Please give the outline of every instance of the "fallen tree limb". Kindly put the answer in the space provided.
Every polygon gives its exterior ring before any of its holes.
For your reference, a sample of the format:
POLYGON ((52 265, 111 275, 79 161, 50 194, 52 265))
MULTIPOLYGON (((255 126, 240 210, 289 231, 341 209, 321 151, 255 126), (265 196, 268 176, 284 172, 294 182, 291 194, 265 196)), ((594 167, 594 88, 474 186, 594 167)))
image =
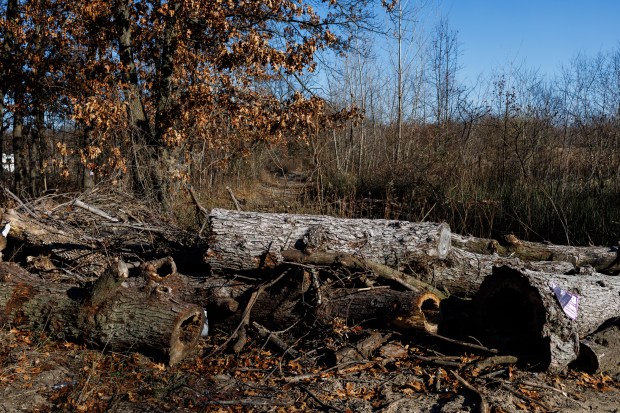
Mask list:
POLYGON ((353 361, 358 362, 370 360, 372 354, 384 344, 389 339, 389 335, 383 334, 377 331, 373 331, 366 337, 352 344, 347 345, 333 352, 330 362, 331 365, 341 365, 345 363, 353 361))
POLYGON ((309 253, 317 251, 343 253, 357 256, 398 269, 403 268, 407 265, 411 254, 420 252, 433 257, 444 258, 450 250, 450 230, 447 224, 417 223, 402 221, 359 219, 342 219, 325 216, 305 215, 274 214, 213 209, 209 218, 210 228, 209 248, 205 255, 205 260, 213 270, 249 270, 261 268, 272 268, 283 262, 282 251, 289 249, 295 249, 309 253))
POLYGON ((413 291, 428 291, 434 294, 441 299, 445 298, 445 294, 431 285, 385 265, 381 264, 351 255, 323 252, 314 252, 310 254, 306 254, 298 250, 284 250, 282 254, 283 259, 287 262, 319 266, 330 266, 335 265, 343 267, 353 271, 364 271, 371 270, 377 277, 395 282, 407 289, 413 291))
POLYGON ((618 274, 620 270, 620 254, 618 246, 602 247, 603 246, 581 247, 537 243, 525 241, 519 241, 512 244, 508 244, 490 239, 471 237, 453 234, 452 239, 452 246, 471 252, 482 254, 491 254, 495 251, 499 256, 519 258, 524 261, 563 261, 573 263, 577 268, 589 265, 595 268, 597 272, 607 274, 618 274))
POLYGON ((119 222, 119 219, 112 216, 100 209, 96 207, 89 205, 78 199, 75 199, 72 204, 76 206, 84 209, 96 215, 106 219, 112 222, 119 222))
POLYGON ((485 398, 481 392, 475 387, 458 374, 455 370, 450 370, 450 372, 457 380, 460 384, 468 390, 476 394, 479 399, 478 410, 481 413, 489 413, 490 411, 488 404, 485 398))
POLYGON ((264 338, 268 344, 272 345, 285 355, 286 355, 290 358, 295 359, 301 356, 301 354, 282 340, 277 334, 267 329, 256 322, 252 322, 252 326, 256 329, 260 337, 264 338))
POLYGON ((122 267, 114 266, 103 275, 92 291, 70 285, 50 283, 29 273, 12 263, 0 263, 0 306, 3 310, 0 314, 0 325, 8 325, 21 329, 46 332, 51 336, 62 340, 71 339, 86 342, 97 347, 115 351, 142 351, 172 365, 183 359, 197 344, 204 321, 204 314, 201 307, 178 301, 174 296, 158 290, 142 291, 124 287, 123 282, 126 276, 122 267))

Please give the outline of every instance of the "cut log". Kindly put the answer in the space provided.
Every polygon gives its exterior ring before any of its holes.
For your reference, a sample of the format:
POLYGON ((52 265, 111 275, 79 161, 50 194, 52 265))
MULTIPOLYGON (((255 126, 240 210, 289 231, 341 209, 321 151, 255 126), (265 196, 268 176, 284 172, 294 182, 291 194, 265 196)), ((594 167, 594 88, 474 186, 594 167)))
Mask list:
POLYGON ((86 342, 97 347, 115 351, 140 350, 174 366, 197 345, 204 321, 204 313, 200 306, 181 302, 165 291, 141 291, 124 287, 123 282, 125 275, 118 266, 102 275, 92 291, 65 284, 58 284, 47 282, 29 273, 12 263, 0 263, 0 306, 3 310, 0 314, 0 325, 9 325, 20 329, 45 331, 51 336, 61 340, 70 339, 86 342))
POLYGON ((517 258, 502 257, 495 255, 488 255, 469 252, 459 248, 453 247, 445 260, 427 259, 420 257, 414 269, 418 278, 422 281, 442 291, 462 297, 474 297, 480 285, 487 276, 491 274, 493 266, 500 266, 505 265, 517 267, 524 267, 531 270, 549 273, 565 274, 576 269, 570 262, 554 261, 548 261, 524 262, 517 258))
POLYGON ((620 279, 599 274, 587 276, 562 275, 537 272, 526 268, 493 267, 492 274, 483 281, 478 292, 474 298, 475 318, 480 327, 480 333, 489 345, 519 356, 520 360, 527 360, 532 365, 555 372, 562 370, 571 362, 576 359, 579 349, 579 340, 598 329, 604 322, 620 315, 620 279), (579 296, 577 316, 573 321, 564 311, 551 287, 556 287, 579 296))
MULTIPOLYGON (((273 331, 291 330, 305 330, 315 323, 325 326, 331 325, 335 317, 342 318, 349 326, 365 323, 383 327, 390 326, 406 332, 413 332, 417 330, 432 332, 437 330, 438 311, 440 299, 433 294, 425 291, 397 291, 386 288, 338 288, 328 285, 323 285, 317 290, 311 279, 309 272, 302 269, 285 269, 285 274, 274 284, 260 293, 251 309, 250 320, 255 321, 273 331)), ((208 310, 210 323, 225 331, 231 331, 237 327, 241 319, 241 311, 258 287, 222 277, 209 277, 196 288, 197 293, 192 300, 189 295, 183 295, 187 301, 202 301, 208 310), (238 311, 223 311, 222 303, 233 302, 238 311)))
POLYGON ((271 268, 280 264, 283 260, 281 252, 288 249, 295 249, 311 253, 315 251, 336 252, 354 255, 399 269, 404 268, 409 262, 409 254, 422 251, 429 256, 443 258, 447 255, 450 249, 450 230, 448 224, 422 223, 413 223, 405 221, 358 219, 342 219, 325 216, 277 214, 233 211, 221 209, 213 209, 209 218, 210 228, 209 248, 205 256, 205 260, 213 270, 251 270, 261 268, 271 268))
POLYGON ((580 344, 579 357, 571 367, 593 374, 600 372, 604 372, 614 376, 620 374, 620 321, 616 321, 608 326, 586 337, 580 344))
POLYGON ((607 274, 620 274, 620 258, 618 246, 603 247, 599 246, 581 247, 546 244, 524 241, 509 244, 490 239, 471 237, 453 234, 452 241, 452 246, 471 252, 482 254, 491 254, 495 252, 500 256, 509 256, 518 258, 524 261, 564 261, 573 263, 577 267, 583 267, 589 265, 595 268, 597 272, 607 274))
POLYGON ((348 325, 356 325, 369 322, 374 325, 383 326, 389 325, 400 330, 417 330, 431 332, 437 332, 437 321, 440 300, 434 295, 427 292, 417 293, 408 291, 404 292, 387 289, 351 289, 340 288, 323 290, 323 303, 317 307, 315 314, 318 320, 324 324, 330 324, 336 317, 345 319, 348 325))

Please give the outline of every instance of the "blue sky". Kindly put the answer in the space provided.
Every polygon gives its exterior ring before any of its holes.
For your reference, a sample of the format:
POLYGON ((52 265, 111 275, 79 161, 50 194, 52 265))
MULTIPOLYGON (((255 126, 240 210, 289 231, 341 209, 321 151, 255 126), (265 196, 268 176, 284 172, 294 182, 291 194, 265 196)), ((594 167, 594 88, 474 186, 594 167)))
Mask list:
POLYGON ((489 74, 496 68, 506 67, 511 64, 518 65, 524 63, 527 68, 538 69, 541 74, 552 75, 559 72, 562 64, 567 64, 578 53, 594 56, 600 52, 609 52, 620 47, 620 0, 438 0, 439 8, 437 13, 447 17, 451 28, 458 32, 458 39, 461 52, 460 63, 462 67, 461 79, 474 82, 478 74, 483 73, 489 74))

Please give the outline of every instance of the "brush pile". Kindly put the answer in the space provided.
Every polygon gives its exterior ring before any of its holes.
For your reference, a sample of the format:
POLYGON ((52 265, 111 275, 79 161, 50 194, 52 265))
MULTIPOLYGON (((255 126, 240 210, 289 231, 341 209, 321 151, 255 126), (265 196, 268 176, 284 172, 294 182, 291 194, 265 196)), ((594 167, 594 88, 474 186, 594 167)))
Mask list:
MULTIPOLYGON (((399 396, 358 388, 332 389, 341 399, 321 398, 312 387, 331 375, 390 376, 396 367, 399 395, 421 392, 456 395, 460 387, 479 411, 488 411, 500 392, 508 392, 527 406, 551 410, 542 399, 512 381, 516 370, 549 374, 596 374, 608 378, 620 374, 620 262, 617 247, 575 247, 530 243, 510 236, 498 241, 454 235, 445 223, 417 223, 387 220, 345 219, 314 215, 275 214, 196 208, 204 222, 201 232, 184 231, 122 192, 94 193, 45 197, 27 205, 16 199, 13 206, 2 211, 2 223, 11 223, 0 269, 0 325, 19 331, 44 332, 50 338, 114 352, 138 352, 156 361, 180 368, 191 359, 210 360, 230 353, 241 359, 260 343, 288 366, 279 373, 286 386, 294 386, 312 405, 337 411, 365 410, 352 401, 366 400, 374 410, 401 411, 399 396)), ((263 398, 249 398, 237 386, 229 405, 263 409, 263 398)), ((296 399, 271 396, 271 406, 299 407, 296 399)), ((221 393, 200 399, 204 406, 226 406, 221 393)))

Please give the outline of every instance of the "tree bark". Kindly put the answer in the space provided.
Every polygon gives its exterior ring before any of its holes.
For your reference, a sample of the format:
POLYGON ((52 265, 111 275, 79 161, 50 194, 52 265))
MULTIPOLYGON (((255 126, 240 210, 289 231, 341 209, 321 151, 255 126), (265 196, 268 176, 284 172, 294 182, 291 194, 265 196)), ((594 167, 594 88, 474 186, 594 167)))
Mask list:
POLYGON ((620 281, 613 277, 597 274, 581 277, 576 276, 542 273, 522 268, 502 267, 493 267, 492 274, 485 279, 474 299, 475 318, 479 326, 480 333, 490 347, 495 347, 520 356, 520 360, 524 360, 542 369, 547 368, 553 372, 560 371, 576 358, 579 350, 579 339, 597 330, 605 321, 620 316, 620 281), (564 312, 552 289, 552 285, 579 296, 577 317, 574 321, 564 312))
POLYGON ((519 240, 517 244, 510 244, 490 239, 463 236, 454 234, 452 238, 452 245, 467 251, 482 254, 490 254, 496 251, 499 256, 505 257, 509 256, 518 258, 524 261, 563 261, 573 263, 577 268, 589 265, 593 267, 600 273, 617 275, 620 271, 620 259, 618 246, 603 247, 599 246, 587 247, 579 247, 537 243, 519 240))
POLYGON ((138 350, 173 365, 183 359, 197 344, 204 321, 204 314, 201 307, 179 301, 174 296, 158 290, 137 290, 124 287, 122 282, 126 276, 121 268, 112 268, 101 277, 92 291, 65 284, 57 284, 46 282, 11 263, 0 263, 0 307, 4 310, 0 315, 0 325, 9 325, 21 329, 45 331, 57 339, 72 339, 84 341, 100 348, 116 351, 138 350))
POLYGON ((403 331, 409 331, 413 330, 431 332, 437 332, 437 319, 439 307, 439 299, 431 293, 425 292, 420 293, 408 291, 404 292, 387 289, 359 289, 337 288, 323 291, 322 303, 316 309, 316 316, 324 324, 329 324, 337 317, 346 320, 347 325, 356 325, 369 322, 373 325, 385 326, 389 325, 403 331))
POLYGON ((423 223, 414 223, 403 221, 359 219, 343 219, 324 216, 257 213, 213 209, 209 218, 211 234, 205 260, 213 270, 251 270, 261 268, 272 268, 283 262, 282 251, 289 249, 295 249, 311 253, 316 251, 344 253, 354 255, 399 269, 405 268, 413 254, 422 254, 443 259, 450 250, 450 230, 447 224, 423 223))
POLYGON ((422 258, 417 262, 417 266, 413 268, 416 275, 420 280, 450 295, 454 294, 460 297, 473 297, 477 292, 482 282, 492 271, 492 267, 505 265, 523 267, 531 270, 557 274, 563 274, 576 270, 572 263, 559 261, 540 261, 524 262, 517 258, 480 254, 466 251, 462 249, 453 247, 445 260, 427 259, 422 258))
POLYGON ((616 320, 616 322, 590 335, 580 342, 579 356, 573 367, 591 374, 602 372, 612 375, 616 375, 620 373, 620 321, 616 320))

